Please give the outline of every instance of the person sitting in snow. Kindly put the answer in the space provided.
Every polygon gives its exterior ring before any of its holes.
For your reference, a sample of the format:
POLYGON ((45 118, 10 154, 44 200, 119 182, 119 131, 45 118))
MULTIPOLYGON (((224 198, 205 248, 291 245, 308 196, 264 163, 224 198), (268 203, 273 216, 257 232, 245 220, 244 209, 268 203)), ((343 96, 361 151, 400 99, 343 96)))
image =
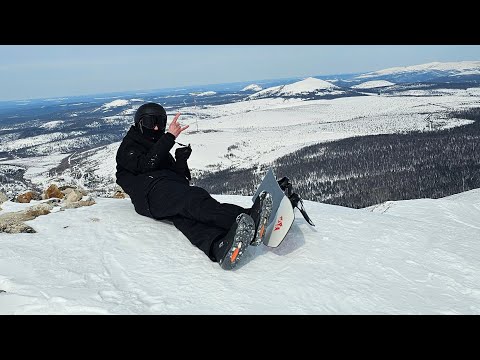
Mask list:
POLYGON ((116 155, 116 182, 129 196, 138 214, 160 220, 166 219, 172 221, 174 226, 183 233, 192 244, 200 249, 214 262, 218 262, 223 269, 231 269, 235 267, 249 245, 261 245, 265 232, 265 225, 270 215, 272 204, 272 197, 267 191, 260 194, 251 208, 246 208, 233 204, 217 202, 204 188, 190 185, 191 176, 187 161, 193 151, 189 145, 175 149, 175 159, 170 153, 176 139, 189 125, 183 126, 177 121, 181 113, 176 114, 165 133, 167 118, 166 110, 158 103, 146 103, 139 107, 134 116, 134 122, 121 142, 116 155))

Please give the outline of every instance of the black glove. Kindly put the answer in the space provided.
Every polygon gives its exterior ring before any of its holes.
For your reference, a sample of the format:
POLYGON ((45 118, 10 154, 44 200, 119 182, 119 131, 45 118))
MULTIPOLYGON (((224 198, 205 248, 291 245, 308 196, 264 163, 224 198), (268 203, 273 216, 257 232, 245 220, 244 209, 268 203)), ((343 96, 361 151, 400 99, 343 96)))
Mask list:
POLYGON ((183 176, 190 181, 191 179, 191 174, 186 161, 176 161, 175 163, 174 170, 178 175, 183 176))
POLYGON ((189 157, 190 157, 192 150, 191 146, 189 145, 184 147, 178 148, 175 151, 175 157, 176 161, 186 162, 189 157))
POLYGON ((191 175, 190 171, 188 167, 188 165, 185 169, 184 177, 185 176, 190 182, 192 178, 191 175))

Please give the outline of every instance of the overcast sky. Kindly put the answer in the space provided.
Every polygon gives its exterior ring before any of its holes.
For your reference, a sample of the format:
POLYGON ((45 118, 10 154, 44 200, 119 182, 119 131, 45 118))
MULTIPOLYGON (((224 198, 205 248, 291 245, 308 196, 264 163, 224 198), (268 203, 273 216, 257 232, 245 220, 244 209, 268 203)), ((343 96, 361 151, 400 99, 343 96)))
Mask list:
POLYGON ((291 77, 297 77, 373 71, 389 67, 413 65, 436 61, 480 60, 480 45, 474 45, 337 45, 175 45, 0 45, 0 101, 65 96, 96 94, 104 92, 158 89, 162 88, 291 77))

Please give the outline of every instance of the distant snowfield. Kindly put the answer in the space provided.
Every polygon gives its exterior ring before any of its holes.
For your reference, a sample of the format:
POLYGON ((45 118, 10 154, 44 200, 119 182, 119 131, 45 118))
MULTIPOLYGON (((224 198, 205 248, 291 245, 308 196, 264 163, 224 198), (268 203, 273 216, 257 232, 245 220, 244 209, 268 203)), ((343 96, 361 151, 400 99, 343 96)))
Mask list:
MULTIPOLYGON (((455 119, 445 119, 445 110, 478 106, 478 98, 464 91, 442 96, 415 97, 389 96, 350 97, 325 100, 303 101, 299 99, 262 99, 196 109, 190 107, 179 110, 196 113, 196 117, 183 118, 183 124, 189 124, 190 128, 180 135, 179 141, 193 144, 193 152, 189 162, 193 168, 202 169, 218 166, 225 168, 232 165, 239 167, 249 167, 256 163, 268 163, 279 157, 311 144, 341 139, 354 136, 395 133, 413 130, 422 130, 426 129, 425 113, 432 113, 439 129, 466 124, 471 121, 455 119), (235 145, 236 149, 228 150, 231 145, 235 145)), ((182 123, 182 117, 178 120, 182 123)))
MULTIPOLYGON (((256 164, 264 164, 309 145, 351 137, 376 134, 386 134, 417 130, 421 131, 429 128, 425 120, 427 114, 433 114, 430 118, 438 129, 444 129, 471 123, 467 120, 455 119, 446 119, 445 111, 478 106, 480 93, 477 88, 469 88, 465 90, 450 90, 443 92, 436 92, 436 97, 426 90, 410 90, 406 92, 399 92, 399 96, 382 96, 346 97, 328 100, 316 100, 306 101, 298 99, 270 98, 236 102, 223 105, 199 107, 188 106, 168 113, 170 122, 177 110, 187 115, 180 116, 179 121, 182 125, 190 124, 189 128, 179 136, 178 141, 182 143, 190 143, 193 149, 189 164, 192 169, 203 170, 218 170, 234 166, 238 168, 249 168, 256 164)), ((72 145, 80 141, 89 141, 88 137, 64 139, 65 134, 57 132, 47 135, 42 135, 26 139, 10 138, 0 146, 0 151, 7 151, 36 145, 35 151, 45 155, 54 154, 68 156, 72 145)), ((83 162, 86 171, 92 172, 97 176, 104 176, 110 187, 115 185, 115 157, 120 141, 105 147, 99 147, 94 158, 90 157, 83 162)), ((133 114, 137 105, 119 115, 101 118, 105 123, 125 126, 125 120, 133 114)), ((39 173, 38 168, 42 162, 31 163, 39 173)), ((12 162, 3 160, 0 164, 9 164, 12 162)), ((45 167, 43 172, 47 175, 49 167, 45 167)), ((48 182, 46 178, 41 180, 42 184, 48 182)), ((36 177, 31 180, 40 181, 40 177, 36 177)), ((10 135, 0 135, 6 139, 10 135)), ((51 160, 47 160, 43 163, 48 164, 51 160)))
MULTIPOLYGON (((21 148, 25 148, 35 146, 42 144, 46 144, 67 138, 71 133, 56 132, 47 134, 29 137, 30 138, 24 138, 11 141, 7 143, 0 144, 0 151, 4 151, 7 152, 15 150, 21 148)), ((74 135, 79 135, 84 134, 81 132, 75 132, 74 135)))
POLYGON ((58 154, 56 155, 45 156, 41 156, 26 158, 22 158, 10 160, 2 161, 0 165, 5 165, 5 164, 17 166, 26 169, 24 176, 24 178, 30 181, 35 184, 39 184, 45 190, 50 184, 48 173, 49 170, 58 166, 62 162, 60 161, 69 155, 67 154, 58 154))
POLYGON ((40 124, 40 128, 52 129, 59 126, 60 125, 64 123, 64 121, 60 120, 53 120, 55 121, 50 121, 41 125, 40 124))
POLYGON ((396 84, 389 81, 383 80, 377 80, 375 81, 370 81, 364 82, 360 84, 352 86, 352 88, 357 89, 366 89, 377 88, 395 85, 396 84))
MULTIPOLYGON (((358 210, 308 201, 304 204, 316 227, 310 227, 296 210, 296 222, 279 248, 249 247, 241 265, 232 271, 224 271, 190 243, 173 225, 137 215, 129 199, 98 199, 94 206, 55 212, 28 222, 38 233, 32 234, 0 234, 0 291, 0 314, 476 314, 480 314, 480 196, 480 189, 436 200, 427 199, 390 202, 358 210)), ((250 207, 251 199, 246 196, 214 196, 221 201, 250 207)), ((22 209, 30 204, 3 203, 1 214, 22 209)))
POLYGON ((191 93, 190 94, 190 95, 195 96, 211 96, 216 94, 216 92, 212 91, 205 91, 207 92, 191 93))

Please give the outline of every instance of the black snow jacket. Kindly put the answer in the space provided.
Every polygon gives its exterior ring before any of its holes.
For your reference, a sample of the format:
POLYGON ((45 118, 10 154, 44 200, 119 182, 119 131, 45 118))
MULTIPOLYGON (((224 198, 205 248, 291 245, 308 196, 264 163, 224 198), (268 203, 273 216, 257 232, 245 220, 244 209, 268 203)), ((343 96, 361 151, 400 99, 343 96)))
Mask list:
POLYGON ((116 156, 116 183, 129 195, 137 213, 146 216, 151 216, 148 201, 148 193, 159 180, 171 180, 189 184, 189 180, 186 178, 190 172, 186 161, 176 161, 169 152, 175 144, 175 137, 169 133, 165 133, 156 143, 144 137, 135 126, 131 126, 119 147, 116 156))

